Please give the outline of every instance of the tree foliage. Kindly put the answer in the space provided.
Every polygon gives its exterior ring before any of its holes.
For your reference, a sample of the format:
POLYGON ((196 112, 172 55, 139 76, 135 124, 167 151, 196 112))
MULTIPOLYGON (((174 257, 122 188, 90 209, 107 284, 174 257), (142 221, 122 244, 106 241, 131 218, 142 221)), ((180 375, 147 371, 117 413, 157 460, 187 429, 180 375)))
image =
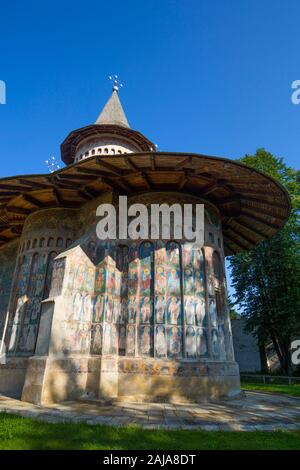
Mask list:
POLYGON ((290 195, 292 208, 290 217, 284 227, 272 238, 261 243, 252 251, 239 254, 230 258, 230 263, 232 278, 232 283, 235 289, 235 301, 240 307, 246 320, 246 328, 256 334, 260 348, 271 340, 278 356, 282 370, 289 375, 291 369, 290 358, 290 350, 291 338, 300 334, 300 226, 299 222, 300 202, 300 171, 287 166, 282 158, 278 158, 263 149, 258 149, 255 155, 247 155, 239 161, 264 172, 276 179, 287 189, 290 195))

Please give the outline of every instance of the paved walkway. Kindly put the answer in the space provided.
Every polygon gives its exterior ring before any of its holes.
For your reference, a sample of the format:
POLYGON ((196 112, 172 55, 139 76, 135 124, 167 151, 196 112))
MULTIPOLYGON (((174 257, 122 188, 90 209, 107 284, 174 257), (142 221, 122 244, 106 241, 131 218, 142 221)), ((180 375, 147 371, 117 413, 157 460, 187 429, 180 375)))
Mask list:
POLYGON ((50 422, 76 422, 83 421, 89 424, 106 424, 116 426, 131 424, 136 424, 149 429, 157 428, 162 429, 192 429, 238 431, 242 430, 247 431, 259 430, 268 431, 281 429, 300 429, 300 399, 279 395, 246 391, 241 397, 221 402, 194 404, 171 404, 116 402, 112 405, 102 405, 96 402, 66 402, 42 407, 17 400, 0 395, 0 412, 6 412, 43 420, 50 422))

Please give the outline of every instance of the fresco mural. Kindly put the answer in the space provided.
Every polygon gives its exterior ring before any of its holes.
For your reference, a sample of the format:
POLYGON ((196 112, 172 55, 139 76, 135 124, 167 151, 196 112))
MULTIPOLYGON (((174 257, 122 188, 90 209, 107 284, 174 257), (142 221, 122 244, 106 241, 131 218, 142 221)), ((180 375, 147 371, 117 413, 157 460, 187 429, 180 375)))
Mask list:
POLYGON ((139 335, 140 339, 139 344, 139 350, 141 355, 146 356, 153 356, 154 341, 153 318, 153 283, 154 247, 153 243, 145 241, 141 243, 139 247, 139 259, 138 284, 138 291, 134 293, 139 295, 139 335))
POLYGON ((182 356, 182 329, 181 327, 173 326, 169 326, 167 331, 168 333, 168 357, 173 358, 177 358, 181 356, 182 356))
POLYGON ((48 258, 46 253, 35 253, 33 256, 31 265, 30 276, 28 284, 26 305, 24 305, 23 312, 22 325, 20 329, 20 334, 18 340, 18 344, 17 348, 20 353, 28 355, 32 354, 34 352, 40 312, 40 304, 43 297, 45 280, 46 276, 47 262, 48 258))
POLYGON ((185 244, 183 247, 183 275, 184 295, 185 327, 185 351, 186 357, 194 359, 203 356, 208 356, 207 328, 206 305, 205 271, 204 264, 204 258, 202 250, 197 248, 190 244, 185 244))
POLYGON ((178 328, 170 328, 169 325, 181 325, 182 321, 181 288, 180 261, 180 248, 178 244, 174 242, 168 242, 156 241, 155 262, 155 277, 154 281, 155 299, 155 321, 157 324, 155 338, 155 349, 157 357, 176 356, 182 352, 181 343, 181 338, 178 346, 177 339, 178 328))
MULTIPOLYGON (((54 261, 57 254, 56 252, 50 252, 48 256, 47 267, 46 272, 46 276, 44 290, 43 298, 45 299, 49 297, 50 294, 51 284, 57 284, 57 266, 56 268, 54 276, 52 281, 53 270, 54 266, 54 261)), ((54 292, 55 292, 55 288, 52 288, 54 292)))
POLYGON ((220 353, 219 345, 218 332, 216 329, 212 329, 211 334, 212 353, 213 358, 215 359, 219 359, 220 353))
POLYGON ((3 332, 7 313, 10 296, 10 294, 16 261, 15 258, 16 245, 14 244, 3 250, 0 254, 0 338, 2 339, 3 332))
MULTIPOLYGON (((51 270, 51 265, 53 261, 52 276, 52 281, 51 278, 47 281, 47 278, 46 280, 46 284, 45 289, 47 293, 47 291, 49 287, 48 282, 51 283, 50 288, 49 297, 53 297, 58 296, 62 293, 63 283, 65 271, 65 267, 66 259, 62 258, 55 260, 52 261, 53 256, 55 259, 55 254, 51 252, 50 257, 50 268, 47 268, 51 270)), ((47 298, 46 295, 43 297, 47 298)), ((47 277, 48 279, 48 274, 47 277)))
POLYGON ((10 349, 25 355, 34 352, 39 319, 41 299, 63 295, 71 299, 70 310, 62 324, 66 352, 99 355, 104 354, 166 358, 181 358, 194 359, 211 356, 217 360, 225 358, 226 342, 226 325, 218 313, 218 292, 216 288, 216 277, 220 290, 222 283, 218 258, 212 251, 208 251, 205 261, 203 251, 188 243, 180 245, 175 241, 134 242, 127 246, 97 240, 92 237, 86 237, 78 252, 71 250, 67 257, 56 259, 57 253, 40 254, 25 256, 21 263, 16 283, 15 316, 9 320, 10 349), (63 287, 67 258, 68 262, 67 284, 63 287), (207 274, 207 290, 205 278, 207 274))
POLYGON ((27 285, 30 277, 31 255, 25 255, 19 259, 18 264, 17 273, 14 288, 15 294, 12 300, 12 306, 10 314, 7 332, 6 337, 6 343, 8 346, 8 354, 14 354, 17 348, 17 344, 20 332, 23 317, 26 306, 27 298, 26 294, 27 292, 27 285))
POLYGON ((73 353, 88 354, 92 351, 102 351, 103 342, 102 335, 102 328, 96 327, 92 320, 97 316, 102 317, 103 313, 104 297, 95 295, 97 282, 96 271, 92 264, 87 261, 87 255, 83 252, 77 252, 75 251, 68 256, 68 282, 63 287, 63 281, 66 269, 66 258, 55 260, 54 267, 52 285, 50 295, 51 297, 53 291, 69 299, 68 304, 70 307, 64 321, 62 323, 62 337, 65 353, 73 353))

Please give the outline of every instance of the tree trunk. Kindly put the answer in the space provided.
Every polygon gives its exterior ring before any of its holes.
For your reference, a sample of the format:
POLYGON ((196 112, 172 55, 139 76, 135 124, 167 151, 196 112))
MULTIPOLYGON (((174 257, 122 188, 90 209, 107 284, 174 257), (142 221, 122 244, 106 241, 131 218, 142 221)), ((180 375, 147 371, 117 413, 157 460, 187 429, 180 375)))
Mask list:
POLYGON ((264 374, 268 374, 269 372, 269 368, 267 360, 267 356, 266 351, 265 342, 261 341, 260 340, 258 344, 260 357, 261 367, 261 373, 264 374))

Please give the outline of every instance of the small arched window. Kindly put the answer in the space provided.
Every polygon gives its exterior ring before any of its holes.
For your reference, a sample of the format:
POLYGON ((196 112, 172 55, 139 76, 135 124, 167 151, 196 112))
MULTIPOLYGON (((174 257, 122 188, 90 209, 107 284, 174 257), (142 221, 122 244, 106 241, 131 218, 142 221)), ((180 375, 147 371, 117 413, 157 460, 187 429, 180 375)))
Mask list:
POLYGON ((72 241, 69 237, 66 241, 66 247, 69 247, 72 243, 72 241))
POLYGON ((56 246, 59 248, 61 248, 63 245, 63 240, 60 236, 57 240, 56 246))
POLYGON ((45 239, 43 238, 41 238, 39 243, 39 247, 44 247, 45 245, 45 239))
POLYGON ((37 247, 38 241, 37 239, 34 239, 33 244, 33 246, 31 247, 36 248, 37 247))
POLYGON ((53 236, 52 238, 51 236, 48 240, 47 245, 48 247, 52 247, 54 242, 53 236))

